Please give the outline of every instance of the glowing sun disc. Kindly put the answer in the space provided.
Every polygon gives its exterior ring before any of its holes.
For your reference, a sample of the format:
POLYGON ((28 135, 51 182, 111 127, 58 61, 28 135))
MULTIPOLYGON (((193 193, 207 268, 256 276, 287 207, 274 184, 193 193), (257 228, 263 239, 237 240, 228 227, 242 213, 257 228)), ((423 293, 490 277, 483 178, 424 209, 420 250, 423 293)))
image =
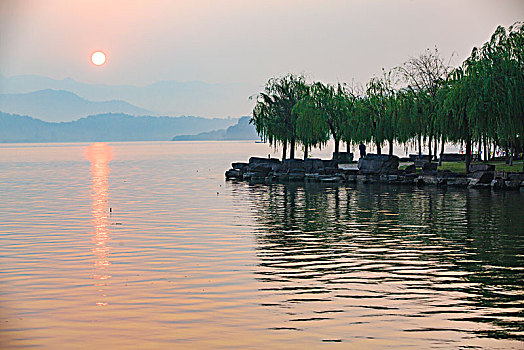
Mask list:
POLYGON ((97 51, 93 53, 91 57, 91 60, 94 65, 99 66, 103 65, 106 61, 106 56, 103 52, 99 51, 97 51))

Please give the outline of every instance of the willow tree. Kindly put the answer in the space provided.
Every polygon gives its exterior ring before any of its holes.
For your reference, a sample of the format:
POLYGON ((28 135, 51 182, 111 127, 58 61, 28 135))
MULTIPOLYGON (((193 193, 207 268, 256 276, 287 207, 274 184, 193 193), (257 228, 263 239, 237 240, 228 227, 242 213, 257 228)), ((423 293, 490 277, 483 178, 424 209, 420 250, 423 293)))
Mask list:
POLYGON ((325 145, 329 139, 329 127, 325 121, 325 117, 322 110, 319 106, 316 98, 310 94, 297 103, 292 111, 297 115, 297 136, 304 149, 304 159, 307 159, 310 148, 325 145))
MULTIPOLYGON (((422 137, 427 137, 430 158, 433 155, 431 142, 435 138, 441 135, 441 130, 437 129, 438 124, 436 120, 437 116, 438 101, 437 97, 439 89, 442 84, 447 78, 451 71, 451 67, 445 63, 437 48, 433 50, 428 49, 416 57, 411 58, 398 68, 409 88, 417 92, 417 102, 418 110, 422 115, 418 114, 419 121, 423 121, 425 125, 424 130, 419 130, 418 138, 419 142, 419 150, 421 150, 422 137)), ((436 157, 437 150, 435 149, 434 153, 436 157)))
POLYGON ((381 78, 373 77, 366 86, 366 93, 364 98, 360 100, 357 109, 357 117, 355 121, 358 125, 359 134, 361 139, 374 142, 377 148, 377 153, 381 155, 381 147, 385 141, 389 141, 390 150, 389 152, 392 156, 393 148, 393 143, 397 136, 395 91, 393 90, 390 77, 390 73, 386 73, 381 78))
POLYGON ((309 145, 326 144, 330 134, 333 138, 335 146, 334 152, 339 153, 341 141, 344 133, 351 123, 348 122, 350 110, 353 108, 353 99, 345 85, 339 84, 335 86, 319 82, 312 84, 309 94, 295 106, 294 112, 298 114, 297 125, 301 140, 307 151, 307 146, 302 139, 306 138, 309 145), (314 142, 317 144, 310 144, 314 142))
POLYGON ((521 149, 523 144, 524 124, 524 32, 522 24, 516 24, 506 29, 500 26, 495 31, 490 40, 480 48, 474 48, 471 55, 466 62, 466 67, 471 87, 476 92, 476 97, 470 107, 470 112, 474 119, 473 135, 479 142, 483 141, 485 150, 489 139, 495 140, 500 146, 511 150, 511 162, 517 149, 521 149))
POLYGON ((442 116, 446 118, 452 118, 453 127, 446 131, 453 140, 465 142, 466 146, 466 167, 468 171, 471 160, 472 143, 474 140, 485 145, 492 139, 498 145, 512 150, 511 155, 515 154, 517 147, 522 147, 524 131, 524 31, 521 24, 516 24, 507 30, 499 26, 490 40, 480 48, 474 48, 469 58, 457 69, 453 73, 446 91, 442 116))
POLYGON ((250 123, 254 124, 259 135, 273 146, 280 144, 283 146, 283 154, 282 159, 286 160, 286 151, 289 143, 290 149, 290 158, 294 158, 295 147, 297 140, 296 120, 297 116, 293 111, 295 104, 309 94, 309 88, 303 76, 296 76, 291 74, 282 77, 269 79, 263 91, 257 96, 255 105, 250 123))

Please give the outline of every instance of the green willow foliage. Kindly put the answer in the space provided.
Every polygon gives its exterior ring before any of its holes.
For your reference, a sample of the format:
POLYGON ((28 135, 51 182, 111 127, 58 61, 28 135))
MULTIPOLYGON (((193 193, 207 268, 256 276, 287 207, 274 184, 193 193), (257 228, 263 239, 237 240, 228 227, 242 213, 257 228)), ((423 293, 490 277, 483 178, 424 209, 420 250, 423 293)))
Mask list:
POLYGON ((294 158, 295 143, 300 140, 297 135, 297 126, 296 128, 297 115, 292 111, 295 105, 309 94, 310 87, 306 82, 304 76, 297 76, 290 74, 283 77, 270 79, 266 85, 264 91, 257 96, 257 100, 253 112, 253 116, 250 122, 255 125, 258 134, 272 145, 283 144, 283 159, 286 159, 286 151, 288 143, 290 144, 290 158, 294 158))
POLYGON ((340 141, 348 144, 375 143, 379 153, 383 144, 389 144, 389 154, 393 153, 393 143, 417 143, 421 153, 423 143, 428 144, 430 154, 437 154, 436 141, 440 141, 442 153, 444 142, 465 143, 468 167, 473 144, 488 150, 496 146, 509 150, 511 154, 522 151, 524 143, 524 28, 521 22, 507 28, 498 27, 489 41, 479 48, 474 48, 470 56, 459 67, 452 69, 443 62, 437 50, 429 50, 380 77, 373 77, 366 85, 364 91, 357 93, 344 84, 332 85, 316 82, 308 84, 303 76, 288 75, 269 80, 263 92, 258 95, 251 122, 255 125, 258 133, 272 145, 283 145, 283 159, 289 144, 292 159, 296 145, 302 145, 307 158, 307 151, 313 147, 323 147, 331 137, 335 142, 335 152, 339 152, 340 141), (394 87, 394 78, 400 78, 404 85, 398 88, 394 87))

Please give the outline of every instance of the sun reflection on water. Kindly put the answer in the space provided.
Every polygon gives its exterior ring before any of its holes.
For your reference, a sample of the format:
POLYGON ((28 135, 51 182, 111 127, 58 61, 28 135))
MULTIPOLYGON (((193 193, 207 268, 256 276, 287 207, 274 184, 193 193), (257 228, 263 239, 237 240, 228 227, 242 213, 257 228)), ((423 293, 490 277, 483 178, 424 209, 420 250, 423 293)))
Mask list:
POLYGON ((94 228, 92 239, 94 246, 92 250, 95 256, 92 278, 95 280, 95 284, 101 294, 102 299, 96 304, 99 306, 107 306, 104 289, 109 283, 111 276, 109 273, 109 268, 111 264, 108 257, 110 252, 110 247, 108 244, 110 237, 109 217, 110 213, 110 208, 108 208, 108 179, 110 171, 109 162, 112 158, 112 147, 104 143, 94 143, 87 147, 86 155, 91 164, 91 171, 92 208, 91 212, 92 216, 93 230, 94 228))

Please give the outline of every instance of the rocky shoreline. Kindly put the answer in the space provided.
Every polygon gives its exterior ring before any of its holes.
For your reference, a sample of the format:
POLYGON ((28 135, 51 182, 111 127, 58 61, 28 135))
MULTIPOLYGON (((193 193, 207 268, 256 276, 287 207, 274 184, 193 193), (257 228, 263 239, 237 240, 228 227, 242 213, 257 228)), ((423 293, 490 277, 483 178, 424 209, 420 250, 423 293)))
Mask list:
POLYGON ((511 172, 495 171, 495 166, 488 164, 471 164, 469 173, 456 173, 449 171, 437 171, 437 163, 425 162, 414 163, 399 171, 399 158, 396 156, 369 154, 359 160, 356 168, 349 168, 335 160, 326 160, 311 158, 305 160, 297 159, 287 159, 283 162, 275 158, 267 158, 251 157, 248 163, 235 162, 225 174, 227 180, 237 180, 268 184, 279 183, 317 183, 332 184, 371 183, 400 184, 419 186, 429 186, 471 188, 484 188, 498 190, 519 190, 524 191, 524 172, 511 172), (417 167, 421 168, 417 173, 417 167))

